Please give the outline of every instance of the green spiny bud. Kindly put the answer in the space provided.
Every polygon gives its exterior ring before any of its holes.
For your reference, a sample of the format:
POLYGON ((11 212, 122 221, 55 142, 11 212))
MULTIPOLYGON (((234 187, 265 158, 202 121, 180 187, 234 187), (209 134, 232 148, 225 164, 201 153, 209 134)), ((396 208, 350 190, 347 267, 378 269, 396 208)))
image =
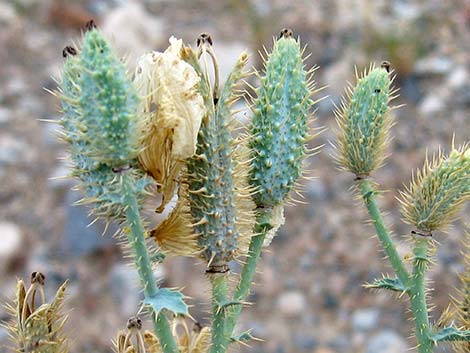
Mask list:
POLYGON ((391 82, 388 63, 384 62, 380 68, 376 68, 372 65, 369 70, 364 72, 362 76, 358 76, 356 86, 348 90, 339 110, 335 112, 339 129, 337 133, 338 153, 337 162, 345 169, 360 177, 366 177, 373 171, 381 166, 386 156, 385 152, 390 140, 389 134, 393 121, 388 112, 392 93, 390 88, 391 82))
POLYGON ((309 78, 309 73, 304 70, 304 64, 299 41, 294 39, 290 30, 284 30, 279 39, 275 40, 273 50, 268 56, 265 66, 265 73, 260 79, 261 85, 257 90, 257 98, 254 104, 254 115, 251 123, 250 130, 252 136, 249 143, 253 160, 250 175, 250 184, 257 189, 254 199, 257 206, 274 206, 282 203, 293 188, 297 180, 302 174, 302 163, 307 154, 306 143, 309 139, 309 110, 313 103, 311 99, 313 83, 309 78))
POLYGON ((410 184, 411 185, 401 192, 401 209, 404 220, 409 224, 414 225, 418 231, 429 233, 435 230, 443 229, 458 216, 458 214, 464 201, 470 199, 470 149, 469 145, 465 145, 458 149, 453 149, 448 158, 440 154, 431 161, 427 160, 423 169, 414 176, 410 184))
MULTIPOLYGON (((249 193, 238 181, 245 178, 239 174, 239 166, 247 166, 241 161, 236 159, 237 151, 241 149, 236 147, 232 136, 233 121, 231 107, 233 103, 238 97, 234 92, 241 79, 245 74, 243 70, 248 58, 246 53, 241 54, 233 70, 219 93, 215 83, 213 92, 211 92, 207 75, 198 64, 195 53, 186 47, 184 57, 196 70, 201 77, 200 91, 208 113, 203 119, 198 136, 198 141, 195 156, 187 160, 187 174, 185 182, 188 186, 188 203, 193 224, 193 232, 197 234, 197 241, 202 251, 201 255, 205 258, 209 265, 208 271, 224 271, 227 267, 227 262, 231 261, 240 251, 241 243, 246 243, 243 238, 251 235, 251 225, 245 235, 243 224, 248 216, 246 199, 249 199, 249 193)), ((217 70, 216 58, 210 46, 203 49, 211 52, 215 69, 217 70)))
POLYGON ((112 167, 120 167, 128 164, 137 155, 138 131, 138 125, 135 117, 138 105, 137 96, 123 64, 97 29, 93 29, 86 32, 83 42, 80 55, 81 68, 80 75, 76 80, 80 90, 78 104, 83 121, 86 127, 86 137, 89 142, 89 150, 87 154, 95 160, 106 164, 112 167))
MULTIPOLYGON (((118 175, 120 171, 137 165, 134 153, 134 130, 136 126, 131 113, 136 101, 131 89, 130 81, 126 78, 124 68, 96 29, 86 33, 80 56, 74 48, 68 46, 64 50, 65 63, 63 69, 61 85, 61 100, 63 116, 60 122, 62 139, 68 144, 73 168, 71 174, 80 180, 85 197, 80 203, 93 204, 93 214, 99 217, 123 220, 125 215, 120 182, 118 175), (128 94, 133 99, 113 100, 112 96, 128 94), (109 151, 114 149, 119 152, 113 156, 109 151), (99 55, 106 56, 106 60, 99 60, 99 55), (107 93, 99 90, 99 88, 108 88, 107 93), (112 66, 106 70, 108 63, 112 66), (110 135, 106 129, 110 129, 110 135)), ((131 173, 134 180, 136 192, 140 198, 144 196, 146 187, 150 182, 150 178, 144 178, 141 171, 133 169, 131 173)))

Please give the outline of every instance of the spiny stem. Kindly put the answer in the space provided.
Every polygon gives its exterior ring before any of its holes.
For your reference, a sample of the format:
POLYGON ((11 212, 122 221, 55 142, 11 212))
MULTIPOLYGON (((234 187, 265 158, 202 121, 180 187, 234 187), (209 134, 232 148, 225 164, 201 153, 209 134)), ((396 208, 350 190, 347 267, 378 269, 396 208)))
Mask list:
POLYGON ((212 286, 212 315, 213 313, 212 332, 211 353, 225 353, 228 347, 228 337, 226 336, 225 325, 226 308, 222 306, 227 302, 227 293, 228 289, 227 282, 227 274, 211 274, 210 278, 212 286))
POLYGON ((429 318, 426 300, 425 285, 425 274, 429 261, 427 251, 427 239, 417 239, 415 247, 413 251, 414 255, 412 282, 411 280, 410 292, 411 308, 415 319, 416 331, 416 336, 418 343, 418 353, 433 353, 434 342, 430 337, 431 335, 429 322, 429 318))
MULTIPOLYGON (((256 219, 255 230, 256 235, 251 238, 248 254, 245 264, 242 269, 239 282, 234 293, 232 302, 239 303, 245 301, 249 293, 250 288, 253 282, 254 277, 266 234, 271 227, 269 224, 272 208, 265 212, 259 212, 256 219)), ((242 310, 242 305, 235 305, 228 311, 225 326, 226 336, 230 338, 242 310)))
MULTIPOLYGON (((144 290, 145 297, 152 297, 157 294, 158 288, 153 273, 149 254, 146 245, 144 235, 144 227, 143 227, 130 173, 125 171, 122 176, 122 185, 124 197, 124 202, 127 206, 126 213, 126 218, 129 229, 125 232, 128 238, 128 241, 134 253, 134 259, 144 290)), ((162 311, 156 316, 157 313, 152 314, 154 329, 164 353, 179 353, 177 346, 171 331, 170 326, 164 312, 162 311)))
POLYGON ((404 286, 408 288, 409 282, 409 274, 403 263, 401 258, 397 251, 390 234, 386 226, 377 203, 375 196, 375 191, 368 179, 362 179, 359 184, 362 197, 375 227, 379 239, 389 259, 392 266, 398 277, 404 286))

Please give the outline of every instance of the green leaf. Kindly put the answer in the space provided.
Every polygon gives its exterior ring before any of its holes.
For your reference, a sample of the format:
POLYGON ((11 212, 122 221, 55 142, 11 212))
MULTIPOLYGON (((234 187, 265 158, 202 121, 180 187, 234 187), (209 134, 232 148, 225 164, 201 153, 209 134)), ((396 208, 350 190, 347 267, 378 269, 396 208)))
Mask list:
POLYGON ((368 283, 364 286, 365 288, 378 289, 386 289, 399 292, 404 292, 408 290, 398 278, 389 278, 385 277, 380 279, 376 279, 373 283, 368 283))
POLYGON ((181 292, 164 288, 158 290, 156 295, 144 299, 144 304, 151 306, 155 313, 159 313, 161 310, 165 309, 172 312, 176 314, 188 315, 188 307, 184 300, 184 296, 181 292))
POLYGON ((452 327, 447 327, 432 335, 431 337, 435 342, 454 341, 465 341, 470 342, 470 330, 460 330, 456 328, 452 327))
POLYGON ((234 343, 243 343, 256 339, 249 331, 246 331, 236 336, 232 336, 231 338, 231 342, 234 343))

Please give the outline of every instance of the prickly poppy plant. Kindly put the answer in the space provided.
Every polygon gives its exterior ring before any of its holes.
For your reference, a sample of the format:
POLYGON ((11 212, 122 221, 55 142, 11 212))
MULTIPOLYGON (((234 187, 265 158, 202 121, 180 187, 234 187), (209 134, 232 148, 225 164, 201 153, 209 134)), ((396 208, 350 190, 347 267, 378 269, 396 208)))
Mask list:
MULTIPOLYGON (((78 205, 88 205, 91 216, 119 224, 118 237, 139 276, 145 299, 135 310, 143 315, 129 318, 126 329, 117 332, 113 342, 115 353, 224 353, 255 340, 250 330, 236 332, 235 327, 248 298, 261 254, 285 221, 283 212, 286 204, 294 202, 293 193, 301 191, 299 180, 306 175, 305 161, 315 150, 308 146, 318 128, 312 127, 316 90, 313 78, 314 69, 305 68, 306 50, 290 29, 282 29, 263 59, 265 68, 260 72, 249 72, 247 52, 240 53, 225 81, 221 83, 216 41, 206 32, 198 36, 195 48, 172 36, 166 51, 143 54, 135 67, 128 67, 94 23, 89 22, 78 47, 67 46, 62 52, 64 60, 57 96, 61 101, 60 138, 68 147, 70 175, 76 179, 84 197, 78 205), (205 272, 211 291, 210 325, 204 327, 193 321, 190 311, 191 300, 181 290, 166 288, 157 283, 154 269, 171 256, 196 257, 206 265, 205 272), (250 120, 245 126, 237 120, 236 102, 247 96, 250 120), (150 226, 144 209, 156 199, 159 194, 161 201, 151 206, 151 211, 166 215, 154 228, 150 226), (249 86, 250 75, 256 75, 257 87, 249 86), (146 321, 152 322, 152 330, 144 329, 146 321)), ((459 217, 464 202, 470 198, 470 147, 464 144, 426 160, 424 168, 416 173, 399 198, 403 219, 411 227, 412 261, 409 267, 400 256, 377 203, 378 187, 372 180, 372 173, 383 165, 390 142, 393 123, 391 102, 395 97, 390 63, 385 62, 379 67, 372 65, 359 76, 355 85, 350 87, 336 114, 337 123, 336 160, 342 169, 354 173, 354 180, 396 276, 379 278, 366 287, 394 291, 409 299, 419 353, 432 353, 439 342, 451 341, 457 353, 468 352, 470 337, 470 281, 467 275, 461 276, 462 287, 438 322, 433 323, 428 312, 426 273, 432 262, 437 235, 459 217)), ((64 325, 67 317, 63 311, 67 282, 60 287, 53 298, 45 298, 45 274, 34 272, 28 287, 19 279, 14 303, 7 306, 12 318, 6 326, 13 340, 13 351, 25 353, 69 353, 64 325)), ((464 256, 466 267, 470 266, 467 243, 464 256)))
MULTIPOLYGON (((337 153, 336 158, 341 168, 354 174, 358 193, 363 200, 384 250, 396 274, 396 278, 384 277, 366 285, 369 288, 394 291, 408 297, 411 305, 411 313, 415 323, 415 335, 418 353, 431 353, 440 342, 452 341, 458 352, 466 351, 470 337, 467 312, 468 306, 468 277, 462 276, 461 281, 463 285, 459 297, 437 323, 432 323, 429 313, 426 273, 432 263, 436 243, 433 232, 444 229, 459 216, 463 203, 470 198, 469 188, 470 182, 470 151, 467 143, 456 149, 453 144, 449 156, 441 153, 426 161, 423 169, 415 173, 410 184, 401 193, 400 201, 403 220, 413 227, 410 236, 412 243, 412 254, 411 269, 406 268, 404 259, 399 255, 390 231, 385 223, 377 202, 377 197, 380 193, 371 178, 371 173, 382 165, 385 159, 386 148, 390 140, 390 131, 392 124, 389 105, 395 91, 391 89, 390 64, 385 61, 379 69, 373 66, 358 78, 355 87, 349 87, 341 108, 336 113, 338 125, 337 134, 337 153)), ((468 253, 463 256, 468 261, 468 253)))

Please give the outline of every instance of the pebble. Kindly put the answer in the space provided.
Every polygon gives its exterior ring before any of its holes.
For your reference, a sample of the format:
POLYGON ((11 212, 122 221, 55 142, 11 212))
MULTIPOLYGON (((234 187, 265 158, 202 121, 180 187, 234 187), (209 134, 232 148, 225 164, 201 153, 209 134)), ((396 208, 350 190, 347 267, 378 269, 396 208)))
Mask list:
POLYGON ((11 116, 12 112, 6 108, 2 107, 0 107, 0 126, 1 126, 8 123, 11 119, 11 116))
POLYGON ((423 100, 419 105, 418 107, 418 111, 425 117, 430 115, 435 114, 441 111, 445 108, 445 104, 441 98, 441 97, 435 94, 431 93, 430 92, 423 100))
POLYGON ((22 233, 20 229, 16 224, 4 221, 0 221, 0 270, 3 274, 4 265, 5 267, 11 259, 20 251, 22 243, 23 237, 22 233))
POLYGON ((451 88, 458 88, 468 84, 469 80, 469 74, 465 67, 461 66, 459 66, 450 72, 447 78, 447 85, 451 88))
POLYGON ((454 65, 452 59, 442 56, 433 56, 431 57, 426 57, 417 61, 415 64, 415 72, 418 74, 435 74, 433 75, 445 74, 451 71, 454 65))
POLYGON ((100 27, 105 35, 109 38, 120 54, 128 57, 129 67, 134 67, 137 59, 142 55, 158 47, 164 43, 165 39, 162 34, 163 32, 163 23, 161 19, 151 16, 146 10, 142 4, 135 2, 126 2, 121 5, 108 12, 104 18, 100 27))
POLYGON ((90 225, 94 218, 88 216, 89 210, 89 206, 74 206, 73 204, 82 197, 80 193, 75 191, 69 190, 65 198, 66 220, 62 238, 62 250, 65 255, 74 256, 83 256, 91 254, 94 252, 116 244, 117 240, 111 236, 117 227, 111 225, 103 236, 104 224, 99 221, 90 225))
POLYGON ((315 348, 318 346, 318 341, 315 337, 307 335, 299 334, 298 334, 294 336, 294 343, 297 348, 300 352, 310 352, 315 348))
POLYGON ((409 348, 404 338, 397 334, 396 332, 388 330, 383 330, 372 337, 367 344, 367 348, 366 353, 399 353, 408 352, 409 348))
POLYGON ((29 160, 30 156, 32 155, 30 147, 23 139, 9 135, 0 136, 0 166, 5 165, 20 164, 29 160))
POLYGON ((372 308, 366 309, 360 309, 355 311, 352 316, 352 326, 355 330, 366 331, 374 329, 377 325, 379 320, 380 314, 379 310, 372 308))
POLYGON ((127 264, 121 262, 113 265, 109 275, 110 281, 110 288, 112 295, 117 307, 119 307, 124 316, 132 316, 136 311, 138 309, 141 298, 141 288, 139 282, 139 276, 135 268, 130 266, 127 264))
MULTIPOLYGON (((215 50, 217 57, 219 65, 219 73, 221 82, 225 82, 225 81, 232 70, 240 54, 244 51, 248 53, 249 59, 245 69, 247 69, 253 65, 252 58, 255 56, 249 50, 249 45, 245 43, 241 42, 229 42, 217 41, 214 45, 215 50)), ((213 36, 214 42, 218 37, 213 36)), ((210 60, 208 57, 209 62, 210 64, 210 60)))
POLYGON ((286 292, 281 295, 278 299, 278 306, 281 313, 287 316, 295 316, 301 314, 305 310, 306 306, 306 301, 305 297, 302 292, 296 291, 289 291, 291 292, 286 292))

